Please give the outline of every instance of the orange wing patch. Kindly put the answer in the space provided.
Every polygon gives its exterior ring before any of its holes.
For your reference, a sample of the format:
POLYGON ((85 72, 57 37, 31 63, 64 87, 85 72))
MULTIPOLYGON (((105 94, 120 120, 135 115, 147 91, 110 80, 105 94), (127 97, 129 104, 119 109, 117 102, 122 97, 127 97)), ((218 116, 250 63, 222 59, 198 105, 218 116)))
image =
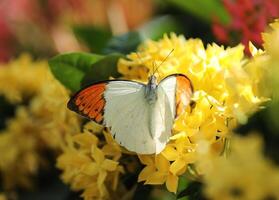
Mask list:
POLYGON ((177 117, 183 113, 183 112, 189 104, 190 102, 191 96, 193 92, 193 90, 191 82, 186 76, 182 75, 178 75, 176 78, 176 117, 177 117))
POLYGON ((84 89, 79 92, 70 100, 68 104, 68 108, 98 123, 102 123, 103 121, 103 115, 105 103, 104 95, 106 84, 107 83, 98 83, 100 84, 95 84, 84 89))

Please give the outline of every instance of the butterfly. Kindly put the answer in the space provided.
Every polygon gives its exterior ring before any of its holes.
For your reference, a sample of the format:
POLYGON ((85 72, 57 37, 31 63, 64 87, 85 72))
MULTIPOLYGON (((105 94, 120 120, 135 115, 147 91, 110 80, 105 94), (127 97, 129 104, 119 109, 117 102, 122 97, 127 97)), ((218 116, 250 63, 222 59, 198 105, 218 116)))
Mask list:
POLYGON ((148 79, 148 83, 146 84, 134 81, 122 80, 106 80, 95 83, 78 91, 68 102, 68 108, 89 119, 110 128, 112 135, 119 144, 129 150, 141 154, 148 154, 159 153, 163 150, 170 138, 174 121, 185 109, 189 105, 191 96, 193 92, 193 87, 189 78, 182 74, 173 74, 166 77, 157 84, 157 77, 153 74, 148 79))

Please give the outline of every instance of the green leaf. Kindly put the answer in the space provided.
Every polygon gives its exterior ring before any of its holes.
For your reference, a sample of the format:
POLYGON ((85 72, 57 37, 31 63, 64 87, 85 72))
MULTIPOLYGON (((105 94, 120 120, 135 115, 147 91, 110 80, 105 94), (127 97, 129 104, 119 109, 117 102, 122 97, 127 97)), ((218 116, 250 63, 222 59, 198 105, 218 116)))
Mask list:
MULTIPOLYGON (((184 177, 186 176, 180 176, 179 179, 178 188, 177 190, 178 194, 179 194, 188 187, 189 183, 189 181, 184 177)), ((180 200, 187 200, 189 199, 185 196, 183 197, 181 197, 180 200)))
POLYGON ((230 16, 224 7, 221 1, 217 0, 166 0, 170 3, 187 12, 189 12, 203 20, 208 22, 209 23, 212 21, 213 17, 217 17, 220 21, 220 22, 225 24, 229 23, 230 19, 230 16))
POLYGON ((162 16, 160 17, 154 18, 154 19, 145 24, 138 30, 140 34, 143 39, 149 39, 156 40, 162 38, 164 34, 168 34, 169 33, 174 32, 178 34, 182 32, 181 26, 175 19, 170 16, 162 16))
POLYGON ((116 78, 120 76, 120 74, 117 69, 117 63, 120 58, 124 58, 125 57, 121 54, 112 54, 105 57, 92 65, 91 69, 86 73, 82 81, 82 87, 88 86, 89 85, 95 82, 103 80, 106 80, 112 77, 116 78))
POLYGON ((49 60, 49 65, 52 72, 56 79, 57 79, 65 86, 73 92, 74 92, 80 89, 80 85, 83 78, 85 74, 89 71, 93 64, 100 60, 103 56, 95 54, 81 53, 65 53, 67 54, 62 54, 54 57, 49 60))
POLYGON ((162 37, 164 34, 172 32, 180 33, 181 31, 181 27, 172 17, 168 16, 161 16, 163 17, 158 17, 150 21, 139 28, 138 30, 131 32, 118 36, 112 37, 108 42, 106 47, 103 52, 104 53, 106 54, 111 53, 118 53, 127 54, 131 52, 136 51, 137 48, 144 40, 149 39, 156 40, 162 37))
POLYGON ((103 52, 106 54, 113 53, 118 53, 127 54, 131 52, 136 50, 137 46, 142 42, 142 38, 139 32, 130 32, 119 36, 112 37, 108 42, 106 47, 103 52))
POLYGON ((93 26, 74 26, 73 29, 75 36, 89 48, 91 52, 97 53, 101 53, 104 48, 111 37, 112 36, 110 31, 100 28, 93 26))
POLYGON ((191 182, 186 189, 185 189, 178 193, 177 198, 179 199, 186 196, 195 196, 199 195, 200 192, 201 194, 201 188, 202 184, 198 182, 191 182))

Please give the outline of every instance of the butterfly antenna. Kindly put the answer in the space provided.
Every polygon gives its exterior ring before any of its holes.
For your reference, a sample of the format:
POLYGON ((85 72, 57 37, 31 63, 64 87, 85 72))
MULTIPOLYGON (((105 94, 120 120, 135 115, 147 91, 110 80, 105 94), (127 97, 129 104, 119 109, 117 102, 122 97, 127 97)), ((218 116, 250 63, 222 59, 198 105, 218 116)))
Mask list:
POLYGON ((169 53, 164 59, 157 67, 154 72, 155 73, 159 68, 169 57, 173 52, 174 50, 173 48, 169 53))

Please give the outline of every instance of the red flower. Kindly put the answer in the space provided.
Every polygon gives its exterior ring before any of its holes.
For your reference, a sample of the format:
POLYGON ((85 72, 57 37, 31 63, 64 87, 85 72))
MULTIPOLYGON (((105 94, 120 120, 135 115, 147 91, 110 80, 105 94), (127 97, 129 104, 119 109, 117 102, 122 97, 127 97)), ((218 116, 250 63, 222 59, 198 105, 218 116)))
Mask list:
POLYGON ((0 62, 7 61, 11 55, 13 51, 13 49, 11 45, 10 45, 13 39, 13 35, 10 30, 0 12, 0 62))
POLYGON ((241 41, 245 46, 246 53, 250 54, 248 48, 249 41, 253 42, 256 46, 261 47, 263 42, 261 36, 261 32, 263 32, 268 24, 275 18, 279 16, 279 0, 223 0, 224 5, 231 17, 230 23, 225 25, 220 23, 217 18, 215 19, 212 28, 215 35, 220 42, 233 45, 241 41))

